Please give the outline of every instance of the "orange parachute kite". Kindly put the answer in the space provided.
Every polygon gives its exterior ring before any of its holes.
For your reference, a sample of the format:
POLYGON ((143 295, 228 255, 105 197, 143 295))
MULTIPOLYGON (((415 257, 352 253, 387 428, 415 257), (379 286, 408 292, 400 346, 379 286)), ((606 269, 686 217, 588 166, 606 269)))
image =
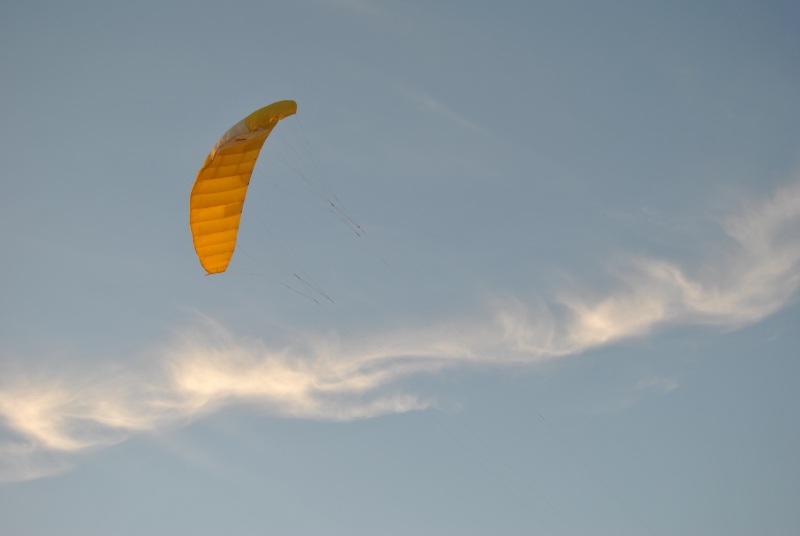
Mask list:
POLYGON ((274 103, 254 112, 230 128, 218 141, 207 157, 196 178, 190 197, 190 223, 194 246, 201 264, 208 274, 224 272, 227 268, 235 248, 243 205, 252 173, 263 145, 278 121, 296 113, 297 105, 292 99, 274 103))

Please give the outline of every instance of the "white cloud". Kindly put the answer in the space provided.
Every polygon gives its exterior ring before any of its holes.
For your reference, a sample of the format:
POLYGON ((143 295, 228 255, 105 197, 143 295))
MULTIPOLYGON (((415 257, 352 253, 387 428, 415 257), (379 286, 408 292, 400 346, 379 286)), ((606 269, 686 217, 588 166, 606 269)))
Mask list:
POLYGON ((585 291, 560 294, 555 301, 566 309, 558 319, 549 306, 526 307, 517 301, 510 302, 499 315, 508 344, 534 355, 562 355, 578 353, 594 347, 633 337, 642 336, 668 324, 707 324, 733 329, 758 321, 778 310, 794 298, 800 283, 800 181, 778 191, 766 201, 748 204, 740 214, 727 220, 723 225, 731 241, 725 248, 710 244, 708 256, 693 271, 669 260, 646 258, 632 259, 616 272, 617 288, 602 295, 585 291))
POLYGON ((751 203, 737 216, 726 221, 723 226, 731 240, 728 248, 709 248, 710 254, 697 269, 690 271, 676 263, 664 260, 643 258, 632 261, 626 273, 619 275, 624 289, 598 300, 587 300, 567 295, 562 300, 577 313, 576 332, 579 337, 589 337, 587 342, 594 340, 611 340, 643 334, 665 323, 700 323, 735 328, 757 321, 778 310, 794 297, 800 282, 800 182, 795 182, 761 203, 751 203))
POLYGON ((664 394, 668 394, 679 387, 678 381, 673 378, 651 378, 639 381, 636 385, 636 391, 656 390, 664 394))
POLYGON ((55 475, 71 469, 72 464, 62 456, 42 446, 30 441, 4 441, 0 446, 0 482, 13 482, 37 479, 55 475))
POLYGON ((584 410, 585 413, 591 415, 597 415, 621 412, 626 410, 640 401, 646 395, 650 393, 654 393, 658 395, 667 395, 675 390, 679 387, 679 382, 674 378, 647 378, 637 382, 629 391, 624 393, 618 398, 604 401, 597 405, 594 405, 584 410))
POLYGON ((463 115, 455 111, 440 101, 428 95, 397 85, 395 89, 419 106, 419 107, 427 112, 434 113, 452 122, 458 126, 469 129, 475 132, 485 133, 483 128, 463 115))
MULTIPOLYGON (((253 404, 276 416, 331 420, 353 420, 426 408, 431 402, 404 392, 398 382, 412 375, 431 374, 459 364, 480 363, 498 366, 557 358, 644 334, 672 323, 696 323, 736 328, 759 320, 785 306, 795 296, 800 280, 800 181, 762 202, 748 205, 741 214, 723 223, 731 243, 708 250, 713 252, 692 271, 670 260, 635 258, 617 274, 617 288, 604 294, 585 292, 562 293, 552 304, 527 305, 515 299, 504 300, 489 319, 454 320, 439 326, 371 334, 363 339, 342 340, 332 337, 306 336, 302 343, 274 348, 264 341, 242 337, 206 319, 198 329, 184 331, 135 370, 110 369, 98 374, 62 376, 55 369, 39 374, 3 371, 0 375, 0 414, 9 438, 0 445, 0 480, 24 480, 52 474, 69 467, 67 455, 120 442, 136 432, 159 430, 190 421, 227 404, 253 404)), ((678 385, 673 381, 659 380, 638 384, 637 390, 655 389, 667 394, 678 385)))

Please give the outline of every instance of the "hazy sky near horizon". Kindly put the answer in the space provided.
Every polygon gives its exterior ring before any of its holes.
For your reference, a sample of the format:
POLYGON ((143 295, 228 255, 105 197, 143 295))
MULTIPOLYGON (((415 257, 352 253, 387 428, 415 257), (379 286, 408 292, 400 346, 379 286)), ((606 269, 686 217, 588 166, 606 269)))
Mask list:
POLYGON ((701 535, 796 534, 800 527, 800 428, 797 424, 800 260, 800 10, 794 2, 429 2, 378 0, 298 0, 291 2, 16 2, 0 6, 0 162, 0 260, 0 533, 19 534, 384 534, 701 535), (278 124, 253 175, 235 256, 227 273, 206 277, 193 250, 188 225, 188 195, 198 169, 219 136, 248 113, 282 98, 297 100, 299 114, 278 124))

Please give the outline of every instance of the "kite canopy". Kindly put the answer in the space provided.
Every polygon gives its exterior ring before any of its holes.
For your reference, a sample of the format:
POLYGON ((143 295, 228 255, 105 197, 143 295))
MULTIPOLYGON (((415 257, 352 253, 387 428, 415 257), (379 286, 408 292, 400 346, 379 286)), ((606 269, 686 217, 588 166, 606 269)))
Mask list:
POLYGON ((234 125, 215 144, 197 175, 190 197, 190 223, 194 246, 201 264, 209 274, 224 272, 227 268, 235 248, 242 210, 251 175, 263 145, 278 121, 296 113, 297 105, 292 99, 277 102, 256 111, 234 125))

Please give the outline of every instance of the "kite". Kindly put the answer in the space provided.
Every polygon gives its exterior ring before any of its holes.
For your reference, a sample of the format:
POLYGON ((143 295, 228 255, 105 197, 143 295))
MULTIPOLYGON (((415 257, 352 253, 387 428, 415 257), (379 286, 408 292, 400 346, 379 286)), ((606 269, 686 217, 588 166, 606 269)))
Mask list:
POLYGON ((190 224, 194 246, 201 264, 208 275, 223 272, 227 269, 235 249, 243 205, 252 173, 264 143, 279 121, 296 113, 297 105, 292 99, 273 103, 252 113, 229 129, 217 142, 207 157, 197 176, 190 195, 190 224))

